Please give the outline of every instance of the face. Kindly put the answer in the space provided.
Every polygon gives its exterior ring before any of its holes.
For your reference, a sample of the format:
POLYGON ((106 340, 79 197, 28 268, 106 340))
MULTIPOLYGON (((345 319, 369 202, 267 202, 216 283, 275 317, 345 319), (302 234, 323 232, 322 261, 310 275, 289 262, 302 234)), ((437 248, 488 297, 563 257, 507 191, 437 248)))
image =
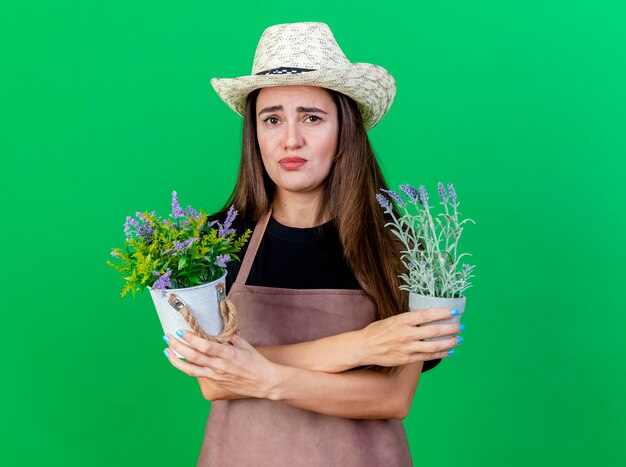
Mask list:
POLYGON ((257 97, 256 106, 257 137, 265 169, 278 190, 303 193, 318 193, 331 169, 333 158, 337 151, 339 128, 337 108, 330 93, 323 88, 310 86, 280 86, 261 89, 257 97))

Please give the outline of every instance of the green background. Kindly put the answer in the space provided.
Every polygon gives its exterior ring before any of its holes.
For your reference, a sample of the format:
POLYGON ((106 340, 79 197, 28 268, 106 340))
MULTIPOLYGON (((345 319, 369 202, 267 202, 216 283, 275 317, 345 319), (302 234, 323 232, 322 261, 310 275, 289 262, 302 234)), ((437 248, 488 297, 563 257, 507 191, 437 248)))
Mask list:
POLYGON ((0 465, 126 466, 195 465, 210 404, 201 397, 197 380, 178 371, 163 357, 162 331, 148 294, 122 300, 120 276, 105 264, 112 246, 122 246, 124 217, 142 209, 169 214, 171 192, 177 189, 182 204, 213 211, 222 206, 232 188, 238 163, 241 120, 214 93, 208 79, 249 74, 256 45, 265 26, 294 21, 327 21, 350 61, 381 64, 395 76, 398 88, 395 104, 370 136, 391 185, 402 183, 424 184, 435 199, 437 181, 454 182, 464 215, 478 222, 466 227, 459 246, 476 268, 464 319, 467 329, 457 354, 422 376, 406 426, 415 464, 445 466, 624 465, 626 458, 624 259, 624 194, 626 143, 626 10, 622 1, 571 1, 264 2, 83 2, 62 0, 13 2, 0 6, 0 89, 2 181, 2 268, 3 305, 0 465))

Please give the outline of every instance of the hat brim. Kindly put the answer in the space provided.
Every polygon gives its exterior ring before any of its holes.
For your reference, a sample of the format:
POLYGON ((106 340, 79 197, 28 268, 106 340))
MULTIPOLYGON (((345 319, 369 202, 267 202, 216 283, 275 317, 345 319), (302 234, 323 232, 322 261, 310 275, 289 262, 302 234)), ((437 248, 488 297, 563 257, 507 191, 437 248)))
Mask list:
POLYGON ((389 109, 395 97, 396 89, 395 79, 385 69, 376 65, 365 63, 353 63, 347 66, 292 74, 260 75, 252 75, 233 78, 214 78, 210 80, 214 89, 223 101, 238 114, 243 116, 245 109, 245 104, 248 94, 256 89, 275 86, 306 85, 317 86, 341 92, 355 100, 359 107, 366 130, 373 128, 383 117, 389 109))

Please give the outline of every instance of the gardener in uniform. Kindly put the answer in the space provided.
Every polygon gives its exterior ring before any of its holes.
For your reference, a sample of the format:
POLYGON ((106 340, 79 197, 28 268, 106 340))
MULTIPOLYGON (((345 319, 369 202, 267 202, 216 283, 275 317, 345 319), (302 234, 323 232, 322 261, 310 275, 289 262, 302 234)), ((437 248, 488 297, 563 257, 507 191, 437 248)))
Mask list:
POLYGON ((228 263, 228 297, 237 309, 240 331, 226 344, 209 341, 187 331, 181 338, 193 348, 170 336, 170 347, 185 357, 182 361, 169 350, 170 362, 184 373, 198 378, 205 398, 213 400, 197 465, 203 466, 408 466, 413 464, 402 420, 408 414, 420 375, 440 362, 458 342, 455 337, 424 343, 425 338, 459 333, 459 324, 418 325, 450 317, 451 309, 437 308, 409 312, 407 292, 400 291, 401 247, 385 225, 386 220, 374 197, 378 190, 387 187, 366 133, 382 119, 395 98, 395 81, 383 67, 365 63, 351 63, 342 52, 327 24, 309 22, 273 25, 265 30, 257 47, 251 75, 232 79, 212 79, 212 85, 223 101, 244 118, 241 163, 234 191, 226 206, 234 205, 239 214, 235 228, 254 228, 252 238, 242 253, 243 261, 228 263))

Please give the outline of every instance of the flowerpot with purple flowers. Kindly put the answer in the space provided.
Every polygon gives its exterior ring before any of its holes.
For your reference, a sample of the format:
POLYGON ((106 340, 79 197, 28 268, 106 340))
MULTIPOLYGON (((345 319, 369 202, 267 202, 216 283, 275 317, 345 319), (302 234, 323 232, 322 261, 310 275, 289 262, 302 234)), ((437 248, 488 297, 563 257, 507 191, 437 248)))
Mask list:
MULTIPOLYGON (((378 202, 391 219, 386 225, 402 242, 404 249, 401 253, 401 259, 406 268, 405 273, 400 276, 403 282, 399 289, 409 291, 409 308, 414 311, 429 308, 450 308, 458 310, 458 314, 449 318, 422 324, 458 323, 465 310, 466 297, 462 294, 470 285, 469 280, 474 267, 467 264, 460 265, 460 259, 469 253, 457 255, 458 242, 466 222, 476 223, 471 219, 459 220, 459 202, 453 185, 449 182, 447 193, 443 183, 438 182, 438 192, 443 208, 439 214, 432 215, 427 191, 423 185, 418 189, 406 184, 399 186, 399 192, 384 189, 376 195, 378 202)), ((425 341, 442 340, 453 336, 440 336, 423 339, 425 341)))
MULTIPOLYGON (((208 222, 208 216, 202 209, 198 212, 188 205, 185 210, 180 207, 175 190, 172 194, 172 212, 169 219, 163 219, 154 212, 137 212, 135 217, 127 217, 124 228, 126 237, 124 248, 114 248, 110 254, 118 261, 107 261, 108 265, 122 273, 125 284, 121 293, 122 298, 131 292, 133 296, 140 291, 148 288, 165 334, 175 335, 177 329, 188 330, 206 339, 225 343, 238 331, 236 310, 226 297, 226 266, 228 262, 238 258, 237 254, 249 239, 251 233, 249 229, 239 236, 231 226, 238 213, 231 207, 223 224, 217 221, 208 222)), ((175 352, 180 359, 185 357, 175 352)))

